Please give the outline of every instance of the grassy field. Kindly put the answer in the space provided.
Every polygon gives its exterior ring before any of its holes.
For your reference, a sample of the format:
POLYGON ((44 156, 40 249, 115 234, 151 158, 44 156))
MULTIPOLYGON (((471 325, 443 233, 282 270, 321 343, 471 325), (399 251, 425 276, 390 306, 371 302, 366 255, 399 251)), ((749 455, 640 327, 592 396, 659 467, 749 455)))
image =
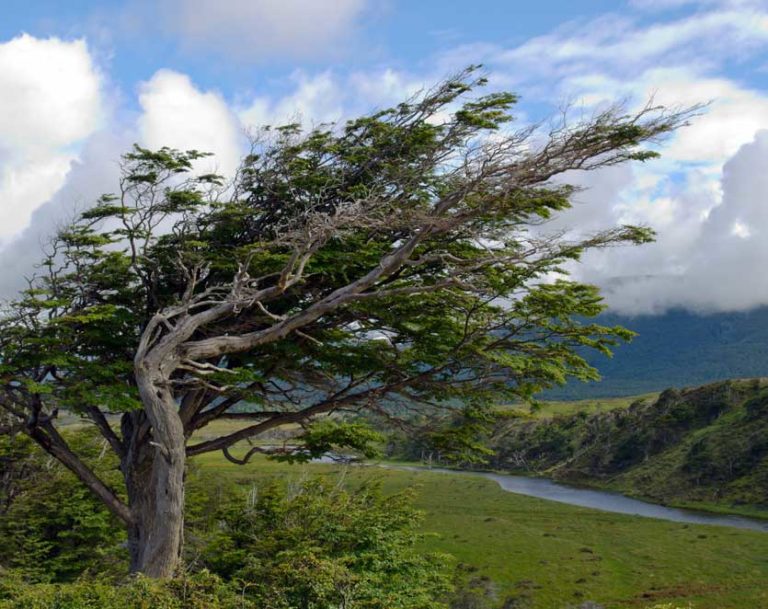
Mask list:
POLYGON ((190 475, 191 484, 209 484, 227 480, 250 485, 271 476, 293 481, 312 474, 341 477, 350 484, 373 478, 381 479, 386 490, 393 492, 410 486, 417 489, 417 504, 425 513, 424 531, 434 533, 423 541, 424 549, 448 552, 459 561, 479 568, 478 575, 488 575, 499 587, 500 598, 519 597, 520 608, 561 609, 591 599, 611 609, 641 608, 656 603, 672 601, 698 609, 756 609, 768 607, 768 534, 726 528, 689 525, 607 513, 559 504, 504 492, 491 481, 468 476, 324 465, 289 466, 258 459, 244 467, 235 466, 215 453, 194 459, 198 466, 190 475))
POLYGON ((626 408, 636 401, 641 400, 652 402, 658 398, 659 392, 639 395, 622 397, 589 399, 570 401, 542 401, 539 408, 529 411, 528 406, 516 405, 511 405, 507 408, 523 408, 537 418, 546 418, 558 415, 566 415, 578 412, 594 413, 626 408))

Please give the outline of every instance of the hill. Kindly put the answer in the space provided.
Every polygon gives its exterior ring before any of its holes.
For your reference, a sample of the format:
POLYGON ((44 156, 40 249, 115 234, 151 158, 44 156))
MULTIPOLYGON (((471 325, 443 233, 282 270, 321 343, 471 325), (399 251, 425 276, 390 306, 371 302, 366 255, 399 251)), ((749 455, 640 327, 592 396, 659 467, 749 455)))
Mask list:
POLYGON ((497 424, 488 443, 495 453, 491 465, 496 468, 544 475, 572 483, 599 486, 646 497, 663 503, 690 504, 727 509, 768 509, 768 382, 763 378, 746 381, 727 381, 687 390, 666 390, 655 400, 638 400, 628 407, 588 413, 582 410, 543 418, 533 418, 526 415, 506 416, 497 424))
POLYGON ((768 376, 768 307, 761 307, 748 312, 722 313, 704 315, 682 310, 671 311, 662 315, 649 315, 630 317, 606 313, 597 319, 598 324, 625 326, 639 334, 631 343, 617 347, 613 358, 591 355, 587 358, 601 373, 602 381, 588 384, 573 382, 562 388, 545 393, 548 399, 572 399, 625 396, 659 391, 669 387, 695 386, 726 379, 768 376))

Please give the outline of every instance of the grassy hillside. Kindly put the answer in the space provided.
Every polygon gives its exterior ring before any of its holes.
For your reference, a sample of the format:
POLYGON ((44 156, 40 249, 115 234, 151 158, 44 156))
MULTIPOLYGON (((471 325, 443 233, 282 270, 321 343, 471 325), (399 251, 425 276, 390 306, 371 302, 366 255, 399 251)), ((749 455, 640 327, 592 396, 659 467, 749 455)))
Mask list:
POLYGON ((674 602, 697 609, 751 609, 768 606, 768 593, 763 585, 768 575, 768 534, 717 527, 688 525, 589 510, 503 492, 494 482, 469 476, 324 465, 291 466, 260 460, 244 467, 235 466, 218 455, 206 455, 196 460, 200 466, 190 475, 192 485, 226 484, 232 481, 257 487, 265 478, 278 477, 288 483, 316 473, 331 476, 344 485, 372 478, 382 478, 386 490, 395 491, 408 486, 417 489, 416 503, 426 514, 423 530, 432 534, 423 541, 424 549, 448 552, 477 570, 472 575, 491 578, 500 603, 508 600, 507 609, 564 609, 592 599, 609 609, 643 608, 661 602, 674 602))
POLYGON ((691 503, 740 511, 768 508, 768 382, 761 380, 723 382, 683 391, 667 390, 654 399, 639 399, 623 409, 618 401, 613 409, 604 408, 590 412, 576 406, 552 408, 549 416, 535 419, 513 419, 501 422, 489 443, 496 452, 493 464, 497 468, 540 473, 566 481, 606 487, 668 503, 682 504, 691 503))
POLYGON ((577 400, 542 400, 537 409, 529 412, 534 418, 550 418, 557 415, 567 415, 577 413, 585 413, 592 414, 627 408, 637 401, 652 401, 659 397, 659 392, 652 392, 644 394, 629 396, 598 398, 589 398, 577 400))
POLYGON ((588 384, 575 382, 547 394, 551 399, 577 399, 641 394, 671 387, 695 386, 719 380, 768 376, 768 306, 746 312, 722 313, 704 315, 681 310, 671 311, 662 315, 626 316, 608 314, 600 316, 597 321, 607 325, 621 325, 639 333, 631 343, 616 348, 614 357, 588 356, 592 363, 601 371, 602 381, 588 384))

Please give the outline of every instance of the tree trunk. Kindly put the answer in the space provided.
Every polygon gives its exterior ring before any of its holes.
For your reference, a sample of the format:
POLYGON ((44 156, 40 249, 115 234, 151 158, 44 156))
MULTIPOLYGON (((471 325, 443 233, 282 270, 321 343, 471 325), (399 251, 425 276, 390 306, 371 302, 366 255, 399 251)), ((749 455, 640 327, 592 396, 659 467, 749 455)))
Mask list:
POLYGON ((131 438, 122 466, 133 522, 128 532, 132 572, 140 572, 150 577, 165 578, 173 576, 179 564, 183 538, 184 485, 185 461, 185 437, 177 406, 165 378, 137 365, 137 381, 144 408, 144 413, 131 413, 124 418, 124 435, 131 438))
POLYGON ((182 545, 184 496, 183 489, 183 468, 167 462, 155 446, 146 441, 131 458, 131 462, 124 462, 123 470, 133 522, 128 528, 128 539, 131 563, 131 572, 140 572, 148 576, 161 578, 173 576, 178 564, 182 545))

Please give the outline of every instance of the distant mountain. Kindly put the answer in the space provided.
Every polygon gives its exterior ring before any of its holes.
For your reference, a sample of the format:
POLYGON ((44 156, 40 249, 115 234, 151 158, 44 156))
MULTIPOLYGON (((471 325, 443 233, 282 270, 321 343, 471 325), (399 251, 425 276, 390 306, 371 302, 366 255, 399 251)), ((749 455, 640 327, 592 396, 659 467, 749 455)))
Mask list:
POLYGON ((746 378, 768 376, 768 306, 747 312, 737 313, 722 313, 703 315, 681 310, 672 311, 662 315, 648 315, 631 317, 612 314, 601 315, 597 321, 606 325, 623 325, 639 334, 630 344, 617 347, 613 358, 591 355, 588 360, 602 373, 603 381, 588 384, 573 382, 562 388, 548 392, 545 397, 553 399, 577 399, 633 395, 662 390, 669 387, 687 387, 730 378, 746 378))

